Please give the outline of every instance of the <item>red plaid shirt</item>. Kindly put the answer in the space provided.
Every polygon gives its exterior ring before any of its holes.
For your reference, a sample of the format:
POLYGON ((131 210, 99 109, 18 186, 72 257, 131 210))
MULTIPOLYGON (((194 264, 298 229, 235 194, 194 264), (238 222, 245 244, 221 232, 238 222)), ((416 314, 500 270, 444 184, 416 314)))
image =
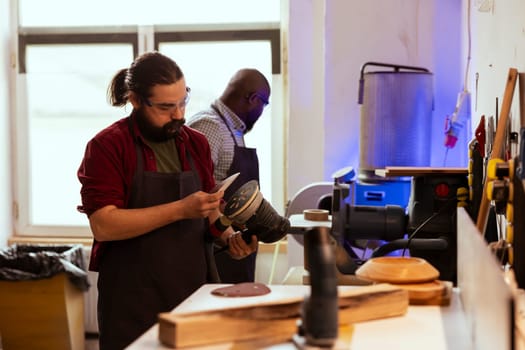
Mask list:
MULTIPOLYGON (((77 173, 82 186, 81 191, 82 205, 78 206, 79 211, 89 216, 97 210, 108 205, 114 205, 119 208, 127 208, 129 200, 133 177, 137 163, 134 137, 130 131, 129 122, 130 116, 118 121, 101 131, 87 144, 84 157, 77 173)), ((200 176, 203 191, 209 191, 215 184, 213 177, 213 166, 208 142, 203 134, 184 125, 176 139, 177 150, 183 171, 192 170, 186 151, 188 151, 200 176)), ((133 123, 133 131, 143 151, 145 171, 157 171, 155 155, 151 148, 145 143, 136 123, 133 123)), ((98 270, 98 261, 103 243, 94 240, 90 263, 90 270, 98 270)))

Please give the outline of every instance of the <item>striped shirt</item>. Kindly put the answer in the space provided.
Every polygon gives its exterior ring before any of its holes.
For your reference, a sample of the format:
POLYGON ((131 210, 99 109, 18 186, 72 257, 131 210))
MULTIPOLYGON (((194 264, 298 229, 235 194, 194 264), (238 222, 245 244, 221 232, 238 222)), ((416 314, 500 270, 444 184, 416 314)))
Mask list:
POLYGON ((246 127, 243 121, 223 103, 217 99, 212 105, 219 110, 230 129, 230 131, 221 117, 213 107, 200 112, 190 118, 187 125, 203 133, 206 137, 210 145, 212 159, 214 166, 214 177, 217 182, 227 177, 230 168, 233 160, 235 142, 236 140, 238 146, 245 147, 244 138, 244 132, 246 127), (235 137, 235 141, 232 136, 232 132, 235 137))

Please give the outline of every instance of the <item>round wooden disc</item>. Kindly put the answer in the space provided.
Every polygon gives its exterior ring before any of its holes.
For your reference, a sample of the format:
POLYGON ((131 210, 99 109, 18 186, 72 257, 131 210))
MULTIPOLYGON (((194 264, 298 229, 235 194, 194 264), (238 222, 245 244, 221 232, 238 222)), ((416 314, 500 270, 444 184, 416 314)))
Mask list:
POLYGON ((378 257, 370 259, 357 269, 355 273, 358 277, 378 282, 395 283, 418 283, 434 281, 439 277, 439 271, 425 260, 421 258, 411 257, 378 257))

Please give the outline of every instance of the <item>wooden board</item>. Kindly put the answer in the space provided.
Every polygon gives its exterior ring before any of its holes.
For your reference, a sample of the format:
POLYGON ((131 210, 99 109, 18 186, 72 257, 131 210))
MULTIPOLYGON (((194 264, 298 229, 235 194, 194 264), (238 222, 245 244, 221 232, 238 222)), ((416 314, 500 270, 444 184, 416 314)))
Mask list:
POLYGON ((468 174, 468 169, 460 167, 394 167, 387 167, 383 169, 376 169, 375 174, 379 176, 385 177, 408 176, 412 176, 440 174, 468 174))
POLYGON ((521 72, 523 73, 518 73, 519 103, 519 111, 520 127, 525 127, 525 73, 521 72))
POLYGON ((450 303, 453 287, 453 283, 449 281, 444 281, 437 280, 425 283, 405 284, 394 284, 396 286, 407 290, 409 295, 409 305, 431 305, 448 306, 450 303))
MULTIPOLYGON (((497 126, 490 159, 501 158, 505 141, 507 125, 509 121, 509 115, 518 74, 517 70, 514 68, 510 68, 508 73, 503 100, 501 112, 497 126)), ((478 213, 476 225, 481 235, 484 235, 486 228, 490 207, 490 201, 487 195, 488 182, 485 178, 483 189, 483 192, 478 213)))
POLYGON ((502 349, 513 349, 514 315, 514 299, 510 288, 505 280, 501 265, 495 256, 488 247, 485 240, 464 208, 457 208, 458 265, 458 286, 461 293, 461 299, 467 323, 467 327, 471 332, 471 338, 476 340, 477 349, 483 350, 502 349))
MULTIPOLYGON (((309 286, 304 286, 305 295, 285 295, 286 286, 270 286, 272 292, 266 296, 247 298, 222 298, 211 295, 209 284, 199 289, 182 304, 171 313, 163 313, 159 315, 159 340, 165 345, 176 348, 234 341, 261 339, 269 337, 290 340, 297 331, 297 322, 300 317, 301 306, 305 296, 309 294, 309 286), (201 308, 195 308, 198 304, 201 308)), ((373 286, 359 287, 338 287, 339 299, 339 325, 347 324, 375 319, 404 315, 408 308, 408 292, 404 289, 387 284, 378 284, 373 286)))

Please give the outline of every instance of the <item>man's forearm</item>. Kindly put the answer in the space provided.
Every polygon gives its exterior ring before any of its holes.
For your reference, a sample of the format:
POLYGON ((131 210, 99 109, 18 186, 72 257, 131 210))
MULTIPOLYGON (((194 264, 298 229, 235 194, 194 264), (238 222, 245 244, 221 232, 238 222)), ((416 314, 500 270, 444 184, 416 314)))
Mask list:
POLYGON ((181 207, 180 202, 176 201, 147 208, 133 209, 121 209, 111 205, 101 208, 92 214, 89 218, 90 225, 94 236, 97 241, 107 241, 128 239, 139 236, 183 218, 184 212, 181 207))

